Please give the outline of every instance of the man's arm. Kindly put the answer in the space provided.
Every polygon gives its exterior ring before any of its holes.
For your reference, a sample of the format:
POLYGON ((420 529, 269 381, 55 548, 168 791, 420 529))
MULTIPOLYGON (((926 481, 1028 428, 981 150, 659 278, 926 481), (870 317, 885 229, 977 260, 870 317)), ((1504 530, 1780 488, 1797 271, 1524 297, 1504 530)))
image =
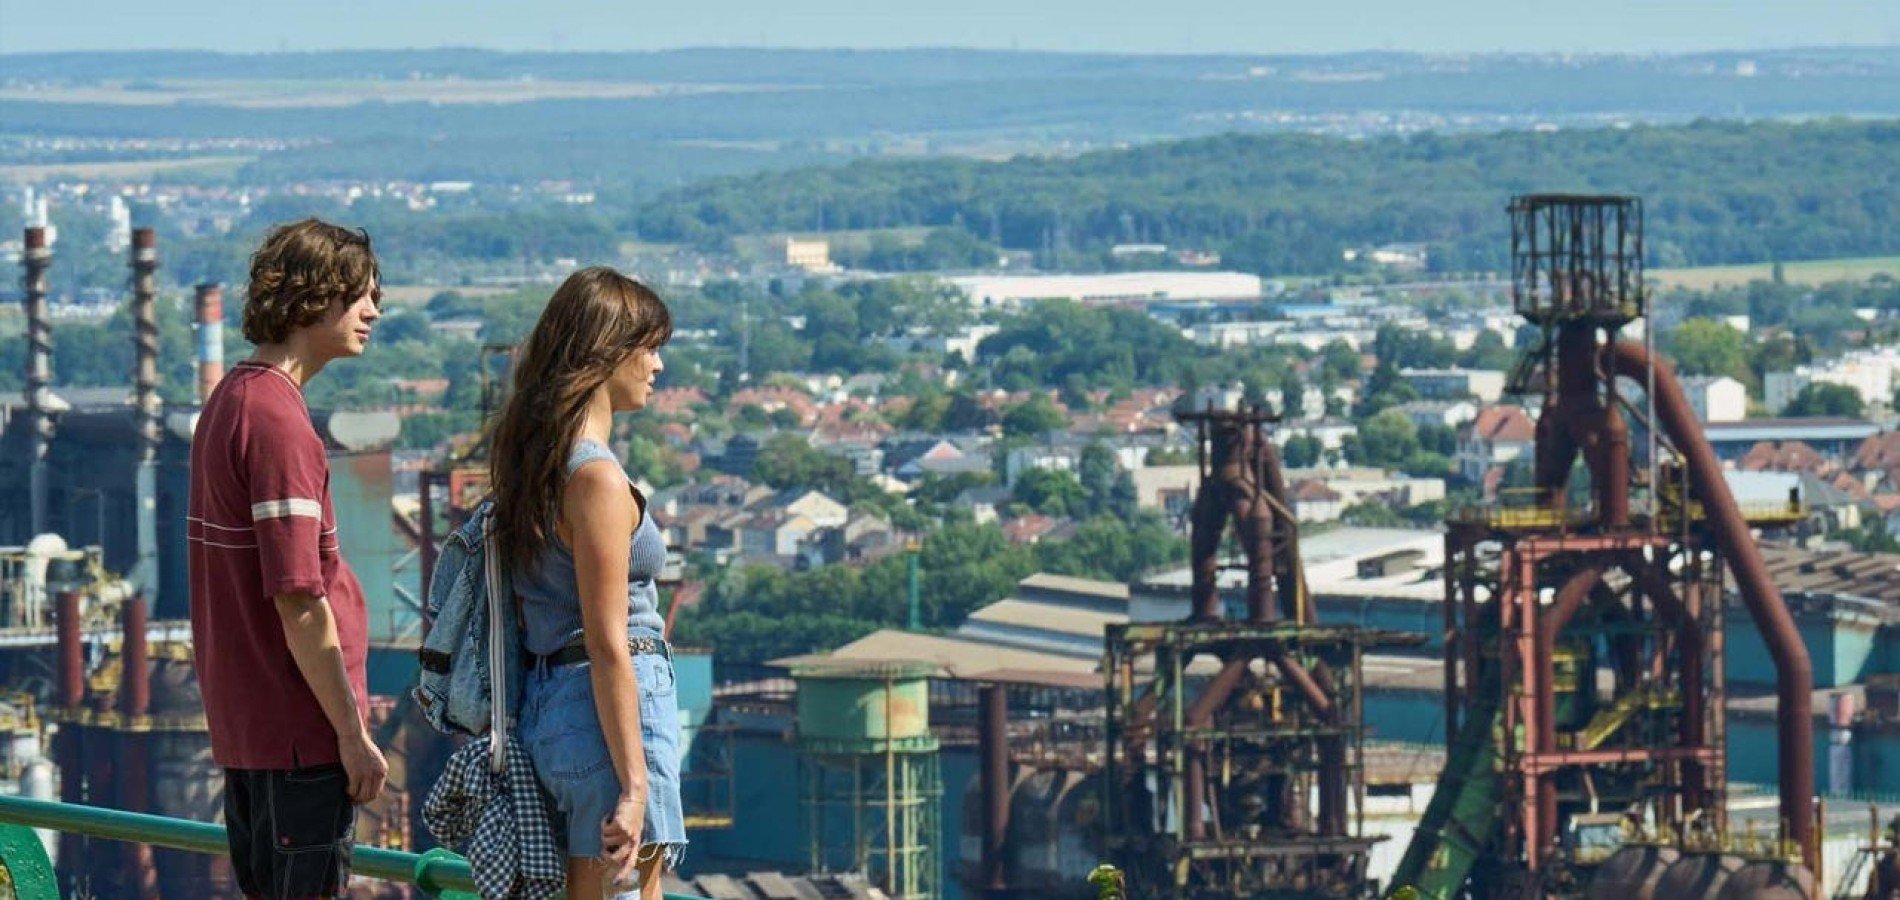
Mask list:
POLYGON ((387 762, 372 740, 357 705, 347 674, 334 617, 326 599, 295 591, 272 598, 281 619, 287 645, 306 684, 310 687, 338 738, 340 757, 349 781, 348 794, 355 803, 368 803, 379 795, 387 776, 387 762))

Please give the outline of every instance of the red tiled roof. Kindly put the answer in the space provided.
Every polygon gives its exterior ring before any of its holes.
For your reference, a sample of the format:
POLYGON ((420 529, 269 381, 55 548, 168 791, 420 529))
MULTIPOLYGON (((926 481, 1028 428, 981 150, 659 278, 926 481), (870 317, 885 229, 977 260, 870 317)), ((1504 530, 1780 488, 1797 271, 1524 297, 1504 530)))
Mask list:
POLYGON ((1475 435, 1481 439, 1491 443, 1508 442, 1532 442, 1535 437, 1535 424, 1522 408, 1514 405, 1498 405, 1481 409, 1471 426, 1475 435))
POLYGON ((1738 463, 1738 468, 1749 471, 1809 472, 1823 475, 1834 470, 1834 466, 1828 459, 1805 443, 1800 441, 1772 442, 1764 441, 1754 444, 1738 463))
POLYGON ((1001 527, 1006 539, 1015 544, 1033 543, 1056 528, 1058 521, 1048 516, 1031 513, 1005 522, 1001 527))
POLYGON ((1864 440, 1857 449, 1852 459, 1852 467, 1856 469, 1880 469, 1891 470, 1900 467, 1900 430, 1872 436, 1864 440))
POLYGON ((1340 494, 1328 486, 1321 479, 1306 479, 1293 484, 1291 493, 1295 502, 1326 502, 1340 499, 1340 494))
POLYGON ((699 387, 686 387, 684 388, 665 388, 656 390, 650 395, 647 409, 658 414, 670 416, 685 414, 695 407, 707 403, 709 399, 699 387))

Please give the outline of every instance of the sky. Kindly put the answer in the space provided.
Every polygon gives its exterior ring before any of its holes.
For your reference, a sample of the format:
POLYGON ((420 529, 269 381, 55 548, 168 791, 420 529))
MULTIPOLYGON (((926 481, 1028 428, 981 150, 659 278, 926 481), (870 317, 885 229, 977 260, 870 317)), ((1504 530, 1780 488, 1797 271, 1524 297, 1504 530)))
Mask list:
POLYGON ((1900 45, 1900 0, 1401 0, 937 0, 687 0, 670 4, 597 0, 330 0, 321 3, 268 0, 0 0, 0 53, 84 50, 205 49, 230 52, 465 47, 534 51, 604 51, 716 46, 835 48, 958 47, 1128 53, 1328 53, 1361 50, 1440 52, 1534 51, 1643 52, 1846 45, 1900 45))

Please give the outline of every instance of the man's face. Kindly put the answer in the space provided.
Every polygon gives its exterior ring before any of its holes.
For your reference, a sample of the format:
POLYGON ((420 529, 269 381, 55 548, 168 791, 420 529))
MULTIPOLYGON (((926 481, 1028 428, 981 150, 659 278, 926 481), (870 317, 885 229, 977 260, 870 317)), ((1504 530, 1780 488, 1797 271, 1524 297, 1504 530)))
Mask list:
POLYGON ((373 282, 359 295, 351 301, 334 303, 322 321, 315 327, 314 342, 326 359, 332 359, 361 356, 366 349, 375 322, 380 316, 381 289, 378 284, 373 282))

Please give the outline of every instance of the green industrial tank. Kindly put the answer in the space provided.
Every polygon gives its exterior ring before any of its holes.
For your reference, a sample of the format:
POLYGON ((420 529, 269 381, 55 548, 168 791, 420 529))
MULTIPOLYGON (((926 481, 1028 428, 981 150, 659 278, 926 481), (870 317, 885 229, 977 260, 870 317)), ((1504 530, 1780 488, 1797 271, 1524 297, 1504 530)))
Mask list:
POLYGON ((839 753, 883 752, 887 741, 906 749, 906 745, 917 744, 917 750, 934 749, 935 742, 929 729, 928 678, 936 671, 932 665, 908 662, 855 662, 835 661, 796 667, 792 673, 797 681, 797 716, 799 741, 809 750, 839 753))

